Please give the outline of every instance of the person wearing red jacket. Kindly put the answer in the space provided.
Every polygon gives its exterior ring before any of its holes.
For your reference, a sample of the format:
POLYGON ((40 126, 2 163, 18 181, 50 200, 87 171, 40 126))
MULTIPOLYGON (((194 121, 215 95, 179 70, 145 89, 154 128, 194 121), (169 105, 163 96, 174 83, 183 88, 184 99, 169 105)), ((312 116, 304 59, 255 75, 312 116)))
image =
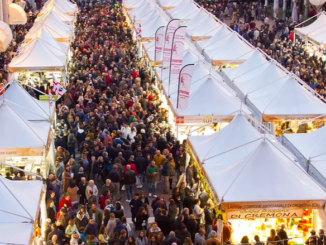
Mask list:
POLYGON ((65 206, 63 205, 66 203, 68 203, 70 208, 72 208, 72 202, 70 198, 69 194, 65 193, 63 198, 61 200, 58 207, 58 210, 62 210, 60 209, 65 206))

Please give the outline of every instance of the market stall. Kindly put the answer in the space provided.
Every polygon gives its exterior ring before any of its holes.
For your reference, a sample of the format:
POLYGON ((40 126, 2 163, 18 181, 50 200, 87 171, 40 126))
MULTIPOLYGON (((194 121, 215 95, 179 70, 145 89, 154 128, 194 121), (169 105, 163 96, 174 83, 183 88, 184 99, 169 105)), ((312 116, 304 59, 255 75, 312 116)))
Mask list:
MULTIPOLYGON (((15 166, 31 172, 36 172, 37 167, 41 169, 45 176, 47 176, 49 169, 48 163, 46 160, 46 156, 48 155, 50 146, 52 143, 52 134, 50 122, 33 122, 23 119, 13 107, 13 103, 3 98, 0 102, 0 115, 2 119, 0 121, 0 133, 2 139, 0 143, 0 161, 4 162, 13 166, 15 166)), ((14 169, 1 165, 0 173, 3 175, 7 172, 16 172, 14 169)))
MULTIPOLYGON (((272 132, 279 136, 282 130, 290 127, 289 123, 298 124, 299 122, 325 114, 326 110, 326 105, 314 93, 311 89, 294 75, 290 73, 273 60, 268 61, 256 50, 248 60, 236 68, 227 69, 223 69, 224 77, 228 84, 237 92, 239 97, 252 109, 256 118, 268 124, 272 132)), ((297 128, 290 131, 295 133, 297 128)))
POLYGON ((210 134, 224 127, 227 123, 231 121, 233 117, 232 113, 236 112, 242 107, 245 112, 249 114, 251 113, 247 106, 241 105, 241 101, 236 96, 234 92, 227 86, 222 81, 218 74, 211 73, 202 63, 198 63, 195 67, 191 84, 188 107, 183 110, 177 107, 177 101, 178 81, 171 81, 170 86, 167 82, 163 84, 164 93, 169 107, 169 121, 173 123, 176 130, 178 139, 185 139, 190 131, 200 126, 202 126, 210 122, 220 120, 216 129, 212 126, 200 131, 200 134, 210 134))
POLYGON ((216 41, 214 40, 210 41, 210 39, 205 41, 198 44, 203 51, 205 57, 211 62, 213 66, 232 65, 238 65, 242 63, 248 59, 254 50, 248 43, 244 42, 241 36, 237 32, 233 32, 230 34, 225 35, 221 39, 219 34, 217 34, 219 39, 216 41))
POLYGON ((315 179, 322 185, 326 188, 326 151, 324 148, 326 141, 326 126, 324 126, 310 133, 304 134, 286 134, 282 135, 281 141, 283 145, 293 152, 293 154, 297 156, 299 162, 304 169, 315 179))
MULTIPOLYGON (((279 225, 284 224, 291 240, 289 243, 304 243, 311 228, 316 228, 313 219, 324 206, 326 194, 324 189, 303 170, 296 161, 295 157, 276 140, 272 135, 255 132, 253 128, 240 113, 228 126, 221 131, 209 136, 190 136, 187 149, 198 170, 200 181, 216 204, 225 214, 223 222, 229 222, 232 230, 231 239, 233 244, 238 244, 245 235, 249 237, 249 242, 254 242, 254 236, 259 234, 261 242, 266 242, 271 229, 279 229, 279 225)), ((223 243, 228 239, 224 238, 223 243)))
POLYGON ((0 194, 1 198, 0 207, 0 244, 32 244, 35 228, 37 227, 37 223, 39 210, 41 210, 41 213, 46 213, 46 211, 40 207, 41 200, 44 199, 43 194, 43 182, 38 180, 30 181, 12 181, 0 176, 0 194))

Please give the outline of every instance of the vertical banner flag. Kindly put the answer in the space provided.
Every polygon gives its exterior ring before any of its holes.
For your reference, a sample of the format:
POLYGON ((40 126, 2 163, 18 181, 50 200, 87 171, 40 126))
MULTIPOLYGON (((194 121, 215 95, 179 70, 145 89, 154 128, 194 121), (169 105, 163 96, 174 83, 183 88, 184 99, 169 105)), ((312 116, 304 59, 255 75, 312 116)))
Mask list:
POLYGON ((48 95, 49 99, 49 103, 50 109, 52 107, 53 103, 53 98, 52 93, 49 88, 48 95))
POLYGON ((165 28, 166 27, 162 26, 158 28, 155 35, 155 48, 154 61, 160 61, 162 57, 162 52, 164 44, 164 40, 165 28))
POLYGON ((164 45, 162 70, 170 66, 171 58, 172 45, 173 37, 175 30, 179 27, 180 23, 180 20, 178 19, 172 19, 168 24, 166 29, 164 45))
POLYGON ((185 65, 180 71, 178 87, 177 108, 179 108, 183 110, 187 108, 189 102, 190 90, 192 79, 192 77, 195 66, 194 64, 187 64, 189 65, 185 65))
POLYGON ((57 95, 57 99, 59 99, 67 90, 60 85, 59 82, 57 82, 54 75, 53 76, 53 90, 56 95, 57 95))
POLYGON ((170 68, 170 72, 169 76, 170 76, 169 80, 175 81, 174 80, 178 79, 179 74, 182 66, 184 49, 186 36, 186 26, 180 26, 175 32, 173 37, 172 48, 171 61, 170 68))

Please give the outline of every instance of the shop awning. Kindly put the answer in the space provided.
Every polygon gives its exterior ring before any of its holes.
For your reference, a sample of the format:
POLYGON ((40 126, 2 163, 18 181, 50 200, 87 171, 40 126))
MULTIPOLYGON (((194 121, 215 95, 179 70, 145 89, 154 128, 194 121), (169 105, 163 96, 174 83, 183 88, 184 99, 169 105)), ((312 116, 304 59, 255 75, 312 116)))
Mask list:
POLYGON ((0 52, 4 52, 9 47, 10 43, 12 41, 13 35, 12 37, 12 32, 9 26, 5 23, 1 21, 0 22, 0 52))
POLYGON ((36 219, 40 201, 43 185, 42 181, 34 180, 36 181, 12 181, 0 176, 0 200, 1 198, 0 207, 0 243, 5 244, 30 244, 31 239, 34 229, 34 223, 36 219))
POLYGON ((22 7, 14 3, 10 3, 9 6, 9 23, 12 25, 26 24, 27 20, 27 16, 26 13, 22 7))

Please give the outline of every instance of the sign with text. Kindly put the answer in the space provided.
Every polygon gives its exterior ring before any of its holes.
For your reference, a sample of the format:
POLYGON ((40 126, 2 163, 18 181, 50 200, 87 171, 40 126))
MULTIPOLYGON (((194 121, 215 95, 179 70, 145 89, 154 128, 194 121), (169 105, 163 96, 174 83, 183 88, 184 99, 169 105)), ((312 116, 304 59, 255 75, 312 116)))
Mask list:
POLYGON ((164 45, 165 29, 165 28, 166 27, 162 26, 158 28, 155 35, 155 54, 154 61, 161 61, 162 59, 162 53, 164 45))
POLYGON ((177 108, 184 109, 186 109, 189 103, 190 92, 192 77, 195 65, 194 64, 190 64, 183 67, 180 72, 179 82, 178 89, 178 99, 177 108))
POLYGON ((182 67, 184 49, 185 43, 186 31, 187 27, 186 26, 182 26, 177 29, 174 34, 172 47, 172 51, 171 64, 170 63, 171 68, 170 77, 170 81, 174 81, 174 80, 179 78, 179 74, 182 67))
POLYGON ((303 215, 303 209, 260 209, 256 210, 237 210, 227 211, 226 214, 227 219, 239 219, 260 218, 301 218, 303 215))
POLYGON ((228 211, 229 210, 247 210, 251 209, 255 210, 260 209, 322 209, 324 204, 324 201, 320 200, 315 200, 317 201, 278 201, 256 202, 252 202, 230 203, 222 203, 222 210, 228 211))
POLYGON ((0 151, 0 156, 12 157, 19 156, 42 156, 43 154, 43 148, 41 147, 37 147, 33 148, 1 148, 0 151))
POLYGON ((164 46, 163 57, 163 69, 164 69, 170 66, 171 59, 172 49, 173 36, 175 31, 179 26, 180 24, 180 20, 178 19, 172 19, 168 24, 166 30, 164 46))

